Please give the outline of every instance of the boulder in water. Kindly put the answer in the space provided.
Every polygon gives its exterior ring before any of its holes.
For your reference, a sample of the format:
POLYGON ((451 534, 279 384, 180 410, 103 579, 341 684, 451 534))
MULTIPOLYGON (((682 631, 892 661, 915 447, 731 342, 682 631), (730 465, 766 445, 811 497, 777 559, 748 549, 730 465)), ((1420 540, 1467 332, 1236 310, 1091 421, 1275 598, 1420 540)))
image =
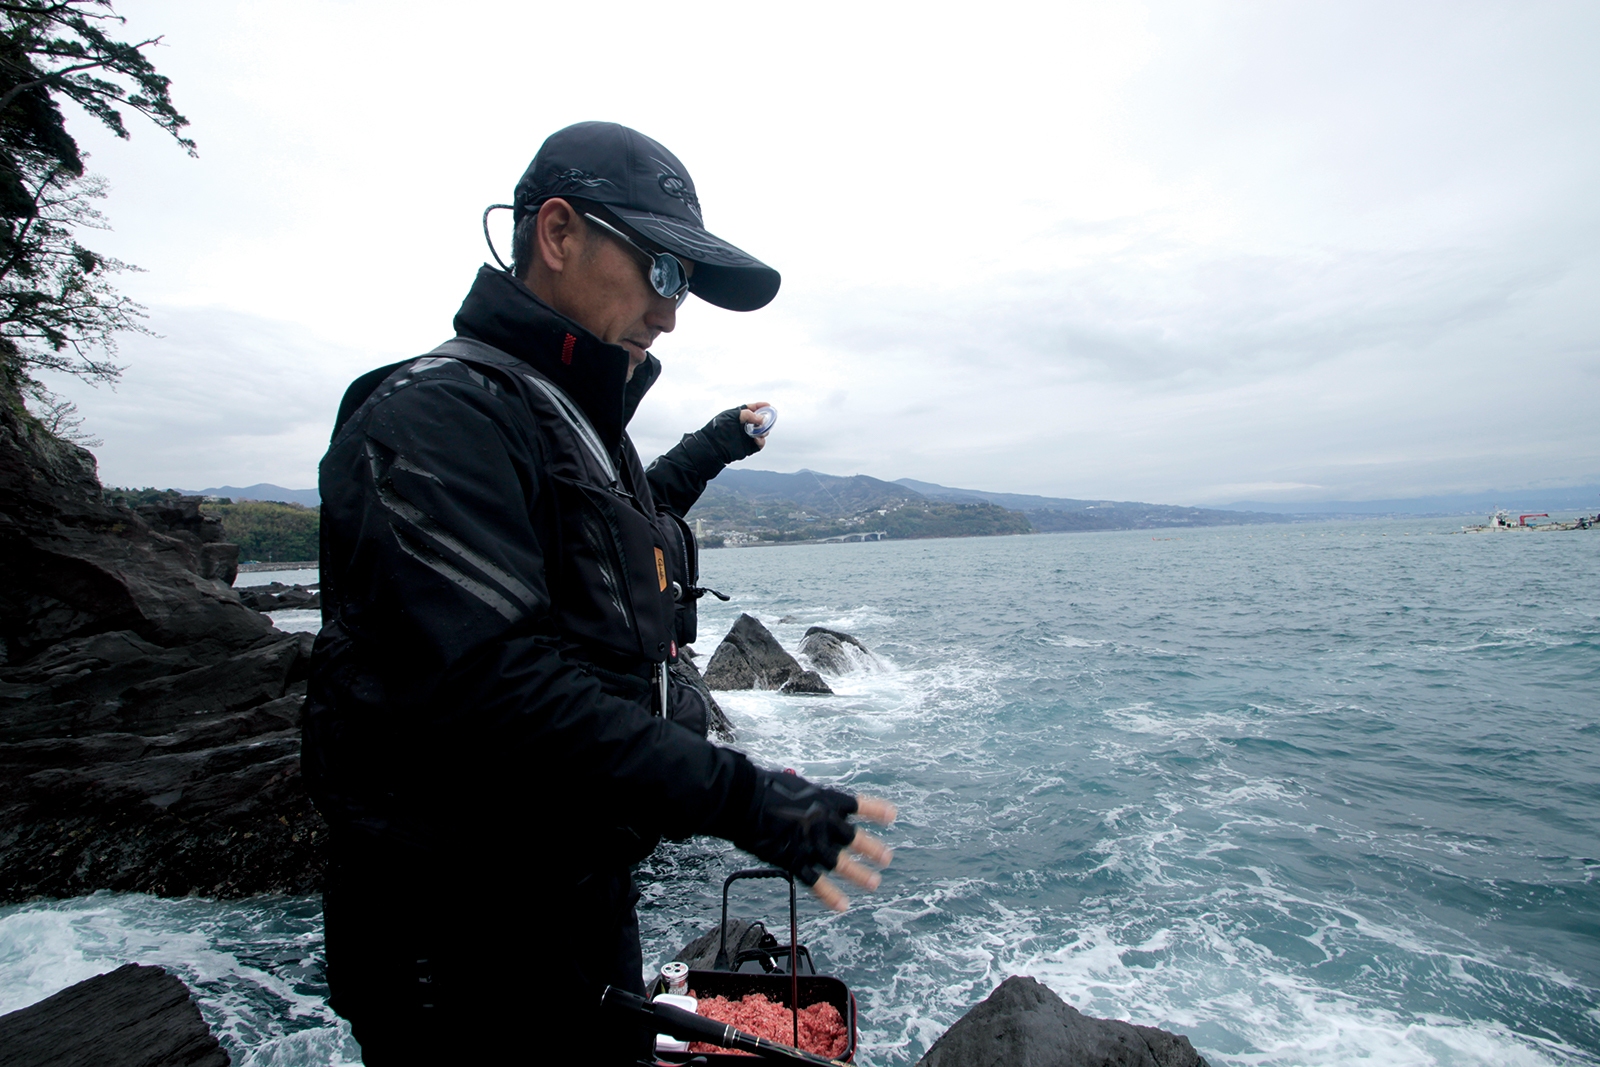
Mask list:
POLYGON ((749 614, 741 614, 712 655, 704 675, 707 686, 714 690, 764 689, 798 693, 831 694, 831 690, 814 671, 805 670, 778 642, 766 627, 749 614))
POLYGON ((159 967, 126 964, 113 971, 82 981, 26 1008, 0 1016, 0 1059, 10 1067, 60 1067, 67 1064, 130 1065, 153 1067, 228 1067, 230 1059, 206 1025, 185 984, 159 967))
POLYGON ((812 626, 806 631, 799 650, 800 654, 808 659, 818 671, 837 676, 848 673, 856 668, 863 657, 870 662, 876 658, 855 636, 818 626, 812 626))
POLYGON ((815 670, 801 669, 780 686, 780 691, 786 694, 831 695, 833 691, 815 670))
POLYGON ((242 602, 248 607, 263 613, 283 609, 317 610, 321 607, 320 591, 316 585, 288 585, 275 581, 267 585, 244 587, 236 590, 242 602))
POLYGON ((1206 1063, 1186 1038, 1152 1027, 1084 1016, 1036 980, 1024 975, 1007 978, 991 995, 956 1022, 918 1062, 917 1067, 1206 1067, 1206 1063))

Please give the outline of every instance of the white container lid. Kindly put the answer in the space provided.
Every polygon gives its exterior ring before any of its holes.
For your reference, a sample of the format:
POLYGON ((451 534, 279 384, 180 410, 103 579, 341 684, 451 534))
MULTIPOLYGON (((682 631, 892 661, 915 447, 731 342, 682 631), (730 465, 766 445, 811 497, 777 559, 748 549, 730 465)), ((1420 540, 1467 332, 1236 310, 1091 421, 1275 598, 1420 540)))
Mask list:
MULTIPOLYGON (((654 1002, 669 1004, 690 1012, 697 1011, 698 1002, 696 998, 687 995, 662 993, 654 997, 654 1002)), ((690 1042, 664 1034, 656 1034, 655 1048, 657 1052, 687 1052, 690 1042)))

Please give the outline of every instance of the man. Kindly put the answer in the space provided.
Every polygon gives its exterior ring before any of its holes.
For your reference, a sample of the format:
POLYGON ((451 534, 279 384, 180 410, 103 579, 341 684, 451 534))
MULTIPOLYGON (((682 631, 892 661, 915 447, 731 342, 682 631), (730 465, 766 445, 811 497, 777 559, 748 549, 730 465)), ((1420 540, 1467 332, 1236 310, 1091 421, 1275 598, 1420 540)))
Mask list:
POLYGON ((889 850, 848 821, 852 813, 887 824, 893 807, 763 769, 705 739, 703 700, 668 675, 679 645, 693 639, 694 549, 681 517, 720 466, 754 450, 741 425, 758 417, 748 408, 723 413, 644 472, 624 427, 661 368, 649 351, 690 292, 726 309, 756 310, 776 294, 778 273, 706 231, 691 178, 676 157, 655 141, 617 124, 581 123, 550 136, 515 189, 513 270, 482 268, 455 320, 457 337, 424 357, 371 372, 350 386, 321 472, 323 628, 316 642, 303 743, 307 784, 334 831, 324 911, 331 1004, 351 1022, 366 1063, 522 1062, 569 1048, 579 1063, 628 1063, 648 1052, 648 1036, 598 1012, 604 985, 643 992, 631 868, 664 836, 718 835, 805 880, 830 907, 845 903, 824 870, 870 889, 878 875, 847 852, 885 865, 889 850))

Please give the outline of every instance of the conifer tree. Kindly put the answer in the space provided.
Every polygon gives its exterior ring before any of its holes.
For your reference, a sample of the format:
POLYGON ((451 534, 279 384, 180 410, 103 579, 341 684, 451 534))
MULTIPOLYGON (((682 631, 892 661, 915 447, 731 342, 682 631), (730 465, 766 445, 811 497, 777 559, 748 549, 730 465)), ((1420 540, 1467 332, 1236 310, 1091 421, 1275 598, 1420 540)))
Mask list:
POLYGON ((66 126, 58 101, 69 98, 119 137, 128 138, 124 111, 141 115, 169 133, 192 157, 195 143, 181 134, 187 122, 171 102, 168 79, 156 72, 146 53, 161 43, 159 36, 129 44, 111 36, 124 22, 108 0, 0 0, 0 393, 14 398, 44 389, 32 372, 45 369, 63 371, 91 381, 115 381, 122 371, 114 362, 116 334, 142 330, 143 307, 115 290, 108 276, 132 267, 83 247, 78 238, 82 230, 108 228, 93 202, 105 195, 104 179, 85 175, 82 153, 66 126))

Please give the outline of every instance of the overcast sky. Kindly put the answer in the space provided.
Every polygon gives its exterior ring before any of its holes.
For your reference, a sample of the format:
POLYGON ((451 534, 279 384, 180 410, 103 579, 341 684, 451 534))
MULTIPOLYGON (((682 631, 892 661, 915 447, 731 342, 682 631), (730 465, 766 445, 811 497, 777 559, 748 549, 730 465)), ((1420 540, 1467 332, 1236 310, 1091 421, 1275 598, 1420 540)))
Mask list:
POLYGON ((916 479, 978 489, 1187 504, 1258 500, 1349 500, 1600 482, 1600 3, 1428 2, 915 3, 461 3, 121 0, 127 37, 165 35, 156 59, 200 149, 192 160, 153 127, 130 122, 132 141, 116 141, 77 113, 68 120, 112 189, 103 206, 115 229, 88 244, 144 268, 120 286, 145 305, 158 338, 128 337, 117 390, 51 382, 81 405, 106 484, 194 488, 262 482, 311 487, 343 386, 368 368, 424 352, 449 335, 451 318, 486 252, 478 220, 485 205, 504 201, 545 135, 576 120, 618 120, 663 141, 693 173, 710 229, 781 270, 784 286, 768 309, 740 315, 691 299, 655 350, 667 370, 631 427, 647 460, 725 406, 768 399, 782 414, 769 446, 749 466, 916 479))

